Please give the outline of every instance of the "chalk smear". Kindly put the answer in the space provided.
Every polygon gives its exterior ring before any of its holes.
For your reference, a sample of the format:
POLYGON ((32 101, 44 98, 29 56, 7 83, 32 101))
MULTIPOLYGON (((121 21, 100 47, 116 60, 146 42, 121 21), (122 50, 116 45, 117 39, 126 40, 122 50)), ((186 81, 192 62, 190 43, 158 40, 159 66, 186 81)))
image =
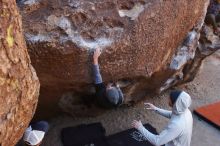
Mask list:
POLYGON ((118 12, 120 17, 126 17, 124 16, 130 17, 131 20, 135 20, 144 9, 145 8, 144 5, 143 5, 139 3, 135 4, 135 5, 132 9, 128 10, 122 10, 124 9, 118 10, 118 12))

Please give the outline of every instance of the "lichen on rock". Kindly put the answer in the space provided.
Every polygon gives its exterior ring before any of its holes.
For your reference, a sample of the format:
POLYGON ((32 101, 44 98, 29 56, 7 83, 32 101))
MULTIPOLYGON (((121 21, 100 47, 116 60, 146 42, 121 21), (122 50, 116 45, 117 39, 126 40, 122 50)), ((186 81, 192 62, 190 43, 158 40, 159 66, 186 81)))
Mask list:
POLYGON ((13 24, 12 26, 12 24, 8 26, 10 27, 7 28, 7 35, 6 39, 9 46, 10 47, 12 47, 14 43, 14 39, 12 35, 13 24))

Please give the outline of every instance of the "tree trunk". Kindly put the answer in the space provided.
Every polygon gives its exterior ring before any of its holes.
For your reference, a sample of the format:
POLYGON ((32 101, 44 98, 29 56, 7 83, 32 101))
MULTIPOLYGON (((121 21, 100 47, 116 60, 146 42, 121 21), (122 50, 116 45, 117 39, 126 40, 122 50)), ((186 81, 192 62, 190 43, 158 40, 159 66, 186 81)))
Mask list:
POLYGON ((35 111, 37 104, 39 92, 39 86, 40 86, 38 78, 36 75, 35 71, 31 65, 26 46, 22 32, 21 18, 18 12, 15 0, 0 0, 0 146, 14 146, 21 137, 24 131, 27 127, 35 111))

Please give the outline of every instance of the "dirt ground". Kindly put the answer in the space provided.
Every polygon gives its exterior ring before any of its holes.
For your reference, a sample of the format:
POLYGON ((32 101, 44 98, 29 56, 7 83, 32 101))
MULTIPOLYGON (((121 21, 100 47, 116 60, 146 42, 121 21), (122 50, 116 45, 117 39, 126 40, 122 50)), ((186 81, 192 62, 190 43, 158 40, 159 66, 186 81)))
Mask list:
MULTIPOLYGON (((64 114, 54 118, 49 121, 50 125, 50 129, 43 142, 42 146, 62 146, 60 138, 60 132, 62 128, 69 126, 74 126, 78 124, 84 123, 101 122, 106 129, 107 135, 116 133, 126 129, 131 128, 131 124, 132 120, 136 119, 140 119, 144 123, 149 123, 156 127, 159 132, 163 129, 163 127, 167 124, 168 120, 160 116, 153 112, 145 110, 142 102, 134 107, 127 108, 123 108, 111 110, 102 115, 95 118, 74 118, 64 114)), ((196 108, 200 106, 215 102, 216 101, 220 101, 220 89, 219 91, 220 83, 220 50, 214 54, 206 59, 203 64, 199 73, 194 81, 177 88, 187 91, 191 95, 193 102, 191 108, 192 111, 196 108)), ((192 139, 191 146, 220 146, 220 130, 215 128, 203 121, 193 114, 194 122, 193 134, 192 139)), ((150 102, 162 108, 168 109, 167 98, 169 94, 169 90, 160 96, 145 100, 144 102, 150 102)))

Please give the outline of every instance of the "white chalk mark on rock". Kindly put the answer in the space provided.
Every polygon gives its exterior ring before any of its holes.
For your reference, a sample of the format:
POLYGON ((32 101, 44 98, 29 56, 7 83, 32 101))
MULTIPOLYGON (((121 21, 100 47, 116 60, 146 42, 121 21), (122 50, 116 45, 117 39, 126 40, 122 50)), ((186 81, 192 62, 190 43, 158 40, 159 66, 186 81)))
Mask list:
POLYGON ((68 0, 68 3, 70 7, 72 7, 76 8, 80 6, 80 1, 72 0, 68 0))
POLYGON ((139 3, 135 4, 135 5, 132 9, 128 10, 125 10, 121 9, 123 10, 118 10, 119 16, 122 17, 126 17, 124 16, 130 17, 131 20, 135 20, 144 9, 145 8, 144 5, 143 5, 139 3))
POLYGON ((38 4, 40 0, 22 0, 24 1, 20 1, 22 2, 26 5, 32 6, 30 5, 38 4))
POLYGON ((38 42, 50 42, 51 40, 51 38, 49 36, 41 34, 35 35, 30 34, 26 33, 25 36, 25 38, 29 41, 33 43, 38 42))
POLYGON ((77 43, 75 44, 83 48, 90 49, 97 48, 97 47, 102 49, 108 46, 110 46, 113 41, 109 39, 105 38, 97 38, 93 41, 89 41, 82 38, 77 31, 73 30, 71 26, 71 22, 65 17, 61 17, 58 22, 57 25, 58 26, 65 31, 69 38, 72 42, 77 43))
POLYGON ((47 19, 47 24, 54 29, 57 27, 58 27, 64 31, 65 33, 65 35, 61 34, 57 35, 51 34, 53 33, 49 33, 46 35, 40 34, 36 35, 30 34, 25 34, 26 39, 31 42, 33 43, 38 42, 50 42, 50 41, 58 39, 60 43, 64 43, 63 44, 68 41, 70 41, 77 45, 78 47, 83 48, 90 50, 97 48, 103 49, 112 45, 112 43, 118 40, 122 33, 124 29, 120 27, 108 28, 106 29, 106 33, 110 34, 109 35, 109 37, 102 36, 91 39, 91 40, 83 38, 83 36, 81 36, 79 31, 75 28, 73 27, 71 22, 68 18, 64 16, 58 17, 54 15, 50 15, 47 19), (56 37, 54 36, 58 36, 58 38, 56 37))

